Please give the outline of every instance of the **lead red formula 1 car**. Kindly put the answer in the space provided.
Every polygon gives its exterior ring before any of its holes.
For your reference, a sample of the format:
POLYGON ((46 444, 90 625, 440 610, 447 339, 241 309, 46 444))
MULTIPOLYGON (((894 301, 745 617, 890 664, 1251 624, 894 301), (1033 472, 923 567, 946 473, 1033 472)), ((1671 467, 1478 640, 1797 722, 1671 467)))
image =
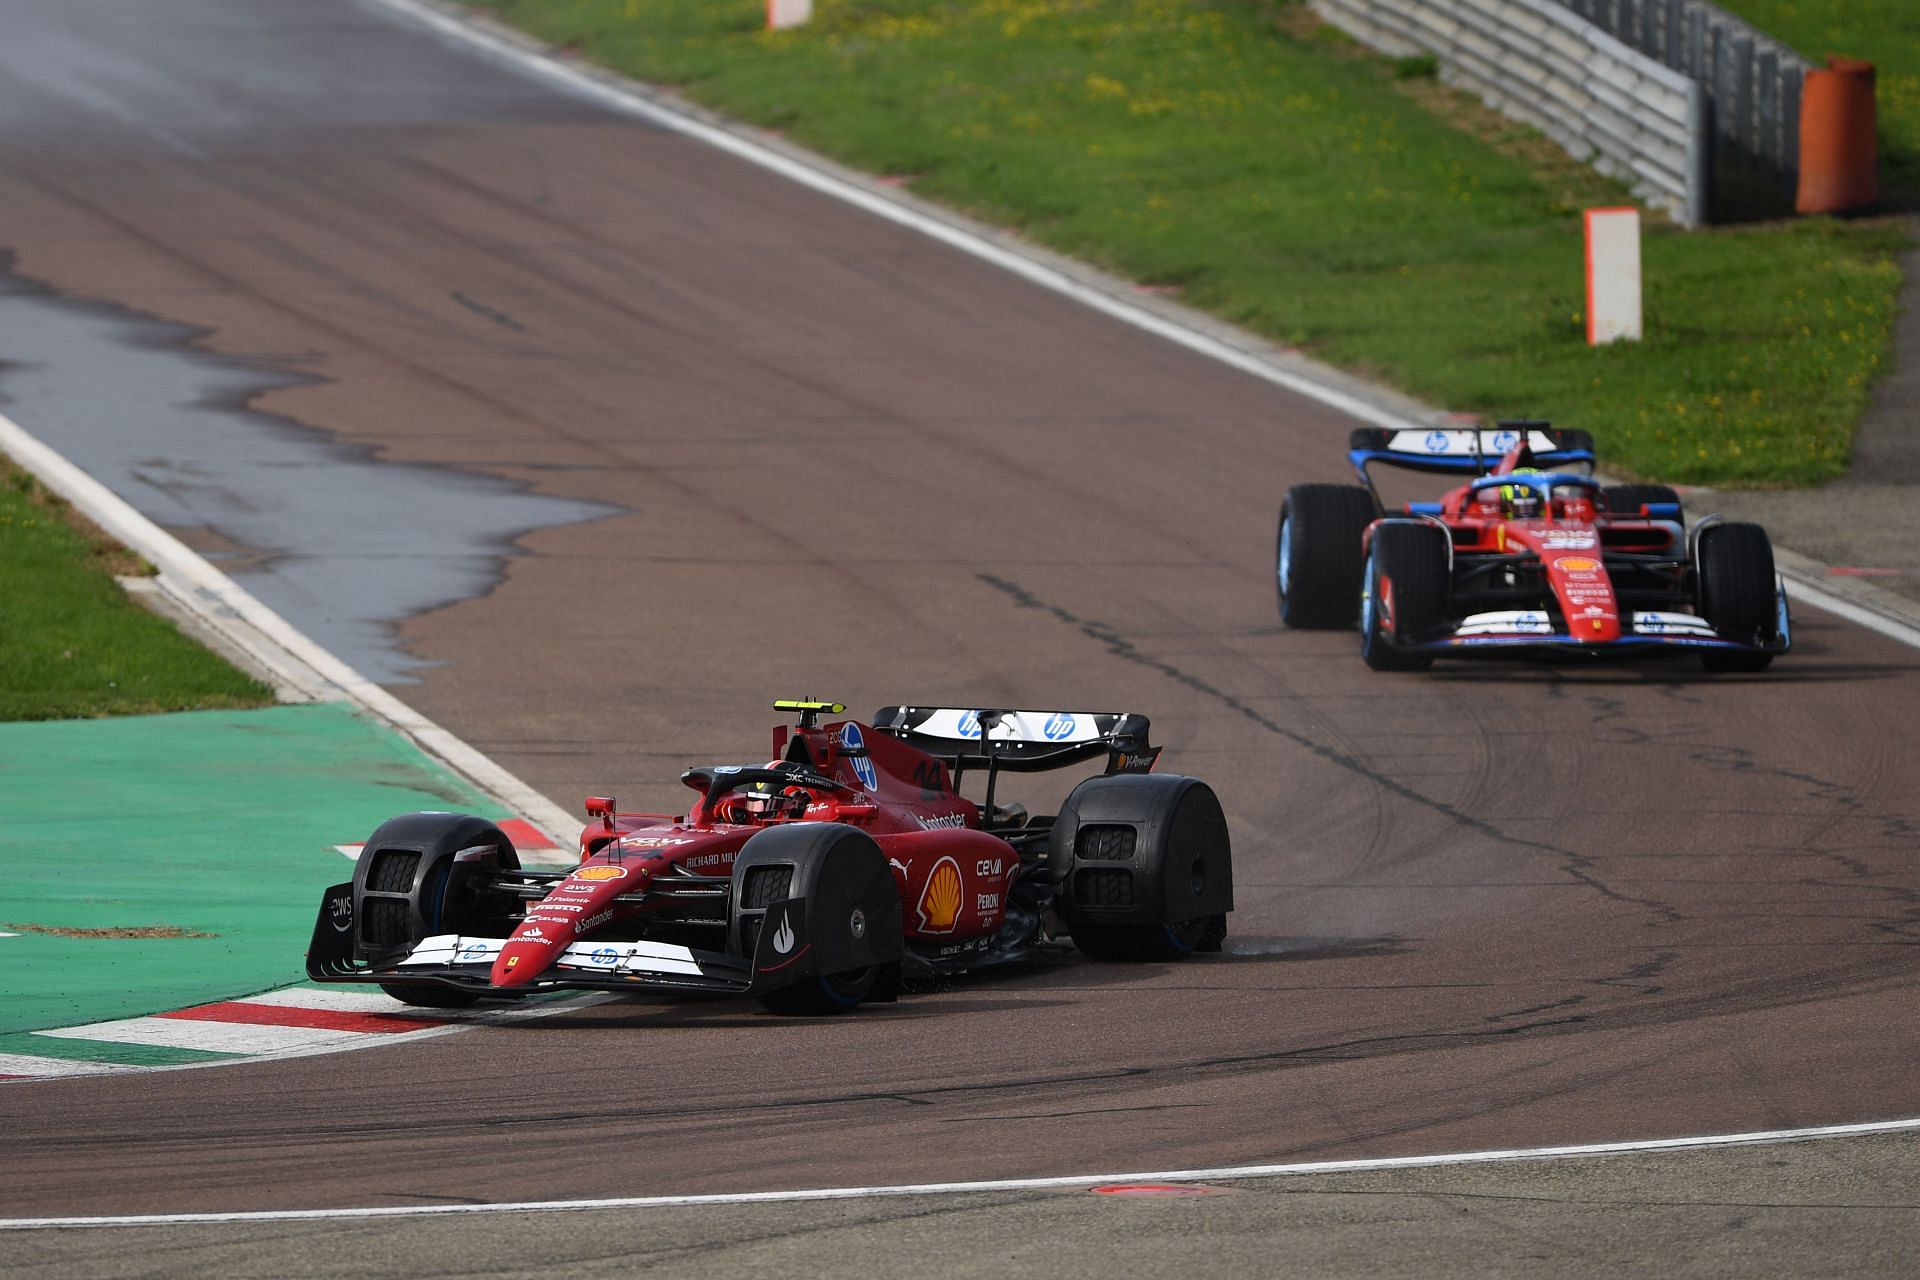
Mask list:
POLYGON ((1289 627, 1360 627, 1362 658, 1376 670, 1424 670, 1439 656, 1461 657, 1530 650, 1585 656, 1620 656, 1681 649, 1696 652, 1710 671, 1760 671, 1791 644, 1787 596, 1764 528, 1709 516, 1687 528, 1678 495, 1668 486, 1647 484, 1603 485, 1591 475, 1595 456, 1588 433, 1520 419, 1500 422, 1495 429, 1354 430, 1349 453, 1361 485, 1306 484, 1290 488, 1280 512, 1275 560, 1280 612, 1289 627), (1472 477, 1436 502, 1413 502, 1389 511, 1378 495, 1368 468, 1375 464, 1472 477))
POLYGON ((1233 898, 1228 826, 1213 791, 1197 779, 1152 772, 1159 755, 1140 714, 884 707, 871 722, 821 720, 844 711, 838 703, 780 702, 799 722, 777 727, 769 764, 690 767, 681 778, 697 795, 686 814, 620 813, 612 797, 589 797, 578 865, 568 870, 527 869, 495 823, 468 815, 417 812, 384 822, 362 848, 353 880, 325 891, 306 961, 312 981, 374 983, 407 1003, 439 1008, 564 989, 754 996, 775 1013, 821 1015, 896 996, 901 980, 1025 958, 1067 932, 1082 952, 1099 959, 1165 960, 1220 947, 1233 898), (1054 818, 1030 818, 1021 806, 994 802, 1000 777, 1103 760, 1106 772, 1079 783, 1054 818), (977 804, 959 793, 964 774, 983 774, 986 797, 977 804))

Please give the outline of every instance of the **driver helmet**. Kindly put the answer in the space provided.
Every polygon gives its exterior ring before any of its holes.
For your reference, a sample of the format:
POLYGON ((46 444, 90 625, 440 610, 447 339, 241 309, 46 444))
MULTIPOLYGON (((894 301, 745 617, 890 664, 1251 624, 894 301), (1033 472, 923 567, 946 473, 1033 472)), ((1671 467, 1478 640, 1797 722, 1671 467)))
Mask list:
MULTIPOLYGON (((1536 518, 1541 514, 1541 503, 1538 491, 1528 485, 1509 484, 1500 486, 1499 490, 1504 513, 1511 518, 1521 519, 1536 518)), ((1509 474, 1516 476, 1541 474, 1538 468, 1526 467, 1516 469, 1509 474)))
POLYGON ((804 816, 810 797, 804 788, 796 786, 780 787, 773 782, 759 781, 742 788, 735 796, 733 808, 740 822, 762 823, 804 816))

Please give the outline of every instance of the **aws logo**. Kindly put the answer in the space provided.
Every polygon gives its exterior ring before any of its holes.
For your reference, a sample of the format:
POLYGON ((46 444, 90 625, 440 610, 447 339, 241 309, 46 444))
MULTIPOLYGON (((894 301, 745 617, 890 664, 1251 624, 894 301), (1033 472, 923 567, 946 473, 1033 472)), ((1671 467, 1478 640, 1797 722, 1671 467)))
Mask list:
POLYGON ((951 932, 955 926, 963 902, 963 886, 960 868, 952 856, 941 857, 930 874, 917 904, 920 932, 934 934, 951 932))

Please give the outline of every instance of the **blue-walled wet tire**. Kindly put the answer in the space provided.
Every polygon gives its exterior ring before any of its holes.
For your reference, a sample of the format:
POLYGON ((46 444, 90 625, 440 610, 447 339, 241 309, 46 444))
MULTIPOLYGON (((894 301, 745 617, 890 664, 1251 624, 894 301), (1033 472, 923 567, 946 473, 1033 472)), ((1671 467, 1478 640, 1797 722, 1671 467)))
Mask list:
POLYGON ((1384 522, 1374 528, 1366 568, 1366 585, 1361 610, 1361 655, 1369 668, 1379 671, 1419 671, 1432 667, 1433 654, 1402 647, 1431 635, 1444 625, 1451 582, 1445 530, 1422 522, 1384 522))
POLYGON ((1276 584, 1280 617, 1289 628, 1346 629, 1354 625, 1360 594, 1364 532, 1377 515, 1373 498, 1365 488, 1350 485, 1308 484, 1291 487, 1280 509, 1276 541, 1276 584))
MULTIPOLYGON (((1759 524, 1728 521, 1701 529, 1695 554, 1699 614, 1723 637, 1747 643, 1769 643, 1778 638, 1778 609, 1775 565, 1769 536, 1759 524)), ((1702 649, 1701 662, 1707 670, 1721 672, 1756 672, 1766 669, 1772 661, 1772 653, 1722 649, 1702 649)))

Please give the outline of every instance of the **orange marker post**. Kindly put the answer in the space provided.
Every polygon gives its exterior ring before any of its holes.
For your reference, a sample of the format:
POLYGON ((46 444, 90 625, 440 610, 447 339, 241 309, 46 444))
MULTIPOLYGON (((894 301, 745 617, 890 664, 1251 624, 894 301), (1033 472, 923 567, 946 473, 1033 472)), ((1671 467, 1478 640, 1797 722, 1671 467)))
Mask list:
POLYGON ((1795 210, 1802 214, 1840 213, 1870 208, 1877 201, 1877 119, 1874 63, 1829 54, 1827 69, 1809 70, 1804 78, 1801 103, 1799 174, 1795 210))

